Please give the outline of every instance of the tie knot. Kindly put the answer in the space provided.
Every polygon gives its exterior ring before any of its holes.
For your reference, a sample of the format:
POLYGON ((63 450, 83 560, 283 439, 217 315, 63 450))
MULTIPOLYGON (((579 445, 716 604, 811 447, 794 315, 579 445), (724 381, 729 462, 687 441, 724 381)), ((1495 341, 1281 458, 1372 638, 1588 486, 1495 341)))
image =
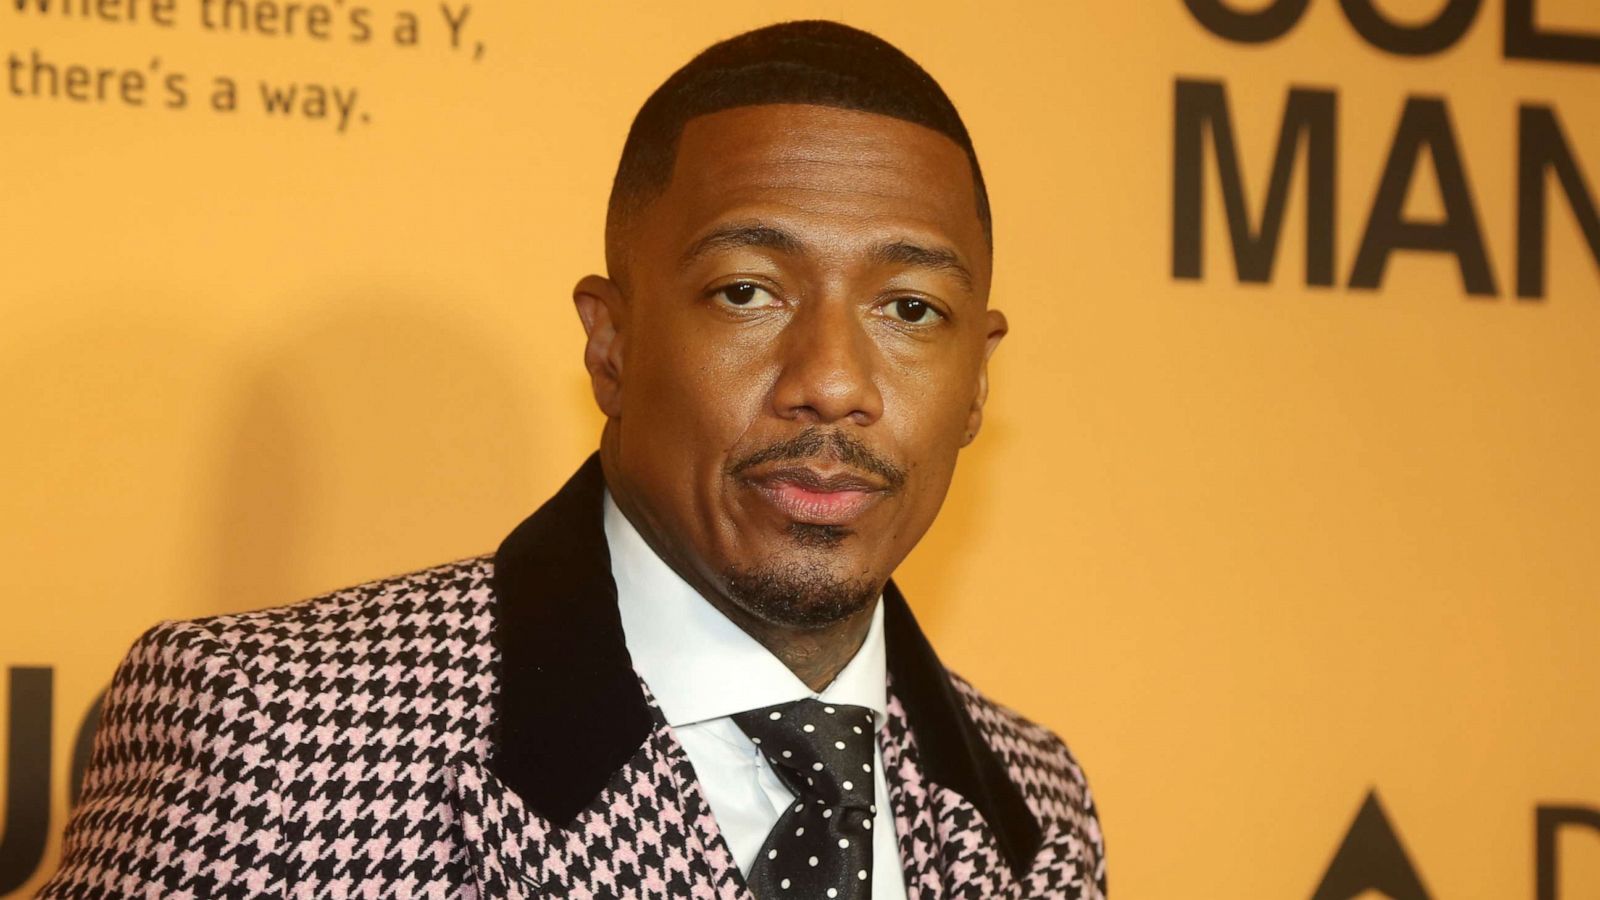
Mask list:
POLYGON ((809 698, 736 714, 732 718, 759 748, 788 787, 798 796, 818 798, 827 804, 866 809, 873 803, 873 767, 876 761, 873 714, 866 707, 825 703, 809 698))

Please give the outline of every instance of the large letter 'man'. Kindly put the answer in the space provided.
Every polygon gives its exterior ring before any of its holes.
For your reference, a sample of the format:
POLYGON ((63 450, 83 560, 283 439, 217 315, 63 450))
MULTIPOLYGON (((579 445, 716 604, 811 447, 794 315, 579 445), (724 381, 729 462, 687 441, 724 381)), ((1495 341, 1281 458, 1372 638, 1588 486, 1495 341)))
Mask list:
POLYGON ((1179 79, 1175 84, 1172 268, 1174 278, 1197 279, 1202 278, 1204 214, 1204 136, 1210 131, 1239 281, 1263 283, 1270 281, 1286 213, 1291 177, 1304 135, 1306 166, 1306 227, 1305 280, 1308 285, 1330 286, 1334 284, 1334 242, 1336 207, 1337 98, 1332 91, 1296 88, 1289 91, 1259 226, 1252 228, 1226 90, 1220 82, 1179 79))
POLYGON ((1546 242, 1547 219, 1546 190, 1547 173, 1553 172, 1566 197, 1596 263, 1600 265, 1600 215, 1588 183, 1579 167, 1554 111, 1546 106, 1526 105, 1519 110, 1518 208, 1517 223, 1517 292, 1520 299, 1541 300, 1545 295, 1547 255, 1546 242))

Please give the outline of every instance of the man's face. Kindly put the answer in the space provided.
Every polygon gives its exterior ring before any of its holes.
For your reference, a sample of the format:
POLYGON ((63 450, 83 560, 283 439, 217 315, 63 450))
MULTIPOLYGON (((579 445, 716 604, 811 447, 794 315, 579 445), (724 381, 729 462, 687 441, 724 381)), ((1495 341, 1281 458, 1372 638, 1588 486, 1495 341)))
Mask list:
POLYGON ((624 286, 591 276, 575 292, 590 338, 587 356, 601 407, 610 418, 603 446, 608 481, 620 504, 663 558, 701 591, 772 624, 805 627, 830 625, 867 605, 932 522, 945 496, 959 449, 976 433, 986 390, 985 362, 1006 329, 1003 316, 986 308, 991 268, 968 159, 956 143, 931 129, 884 116, 810 105, 764 105, 727 110, 692 119, 683 131, 669 185, 634 220, 627 237, 624 286))

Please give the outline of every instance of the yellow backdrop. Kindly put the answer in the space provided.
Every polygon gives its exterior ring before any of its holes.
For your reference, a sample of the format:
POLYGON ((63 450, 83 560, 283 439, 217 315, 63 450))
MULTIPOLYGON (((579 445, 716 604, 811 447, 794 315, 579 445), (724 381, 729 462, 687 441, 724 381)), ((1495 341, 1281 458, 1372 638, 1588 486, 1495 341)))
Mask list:
MULTIPOLYGON (((1310 898, 1371 792, 1429 898, 1536 898, 1538 809, 1553 826, 1549 897, 1600 897, 1600 277, 1556 162, 1545 169, 1548 273, 1541 300, 1517 299, 1520 107, 1551 109, 1578 171, 1600 188, 1600 68, 1591 57, 1600 22, 1593 0, 1541 0, 1527 10, 1539 33, 1566 33, 1569 61, 1507 56, 1508 23, 1527 0, 1488 0, 1445 48, 1413 56, 1374 47, 1342 7, 1366 8, 1400 32, 1480 5, 1452 0, 1313 1, 1281 36, 1248 44, 1206 29, 1191 6, 1260 25, 1295 2, 706 2, 657 4, 351 0, 310 3, 210 0, 8 0, 0 10, 0 161, 1 668, 6 814, 0 872, 21 895, 38 886, 58 855, 76 729, 131 640, 155 620, 261 607, 492 548, 595 446, 600 422, 587 393, 570 285, 601 266, 604 197, 630 116, 660 79, 713 39, 782 18, 832 17, 882 33, 936 73, 968 119, 997 211, 995 299, 1014 327, 994 361, 991 411, 938 523, 898 575, 943 657, 987 691, 1060 731, 1085 763, 1103 812, 1113 895, 1125 898, 1310 898), (1212 137, 1232 134, 1250 223, 1260 223, 1290 88, 1334 108, 1294 158, 1274 267, 1241 284, 1212 137), (1469 297, 1456 252, 1405 248, 1446 217, 1458 242, 1480 233, 1495 296, 1469 297), (1331 285, 1307 285, 1307 196, 1332 179, 1331 285), (1180 81, 1227 100, 1230 124, 1180 129, 1180 81), (1180 161, 1201 149, 1201 216, 1177 216, 1180 161), (1386 163, 1398 145, 1401 207, 1369 230, 1386 163), (1174 223, 1201 235, 1200 276, 1175 278, 1174 223), (1351 286, 1367 238, 1391 242, 1376 289, 1351 286), (47 750, 49 778, 17 777, 47 750), (1333 153, 1308 177, 1306 146, 1333 153)), ((1385 832, 1369 813, 1323 897, 1410 895, 1384 863, 1385 832)))

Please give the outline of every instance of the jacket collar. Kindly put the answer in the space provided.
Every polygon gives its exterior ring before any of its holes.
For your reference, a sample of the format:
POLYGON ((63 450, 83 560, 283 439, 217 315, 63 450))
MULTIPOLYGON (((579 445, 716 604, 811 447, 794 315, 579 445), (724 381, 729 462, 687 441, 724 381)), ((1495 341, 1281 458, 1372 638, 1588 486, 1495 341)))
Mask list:
MULTIPOLYGON (((564 826, 596 798, 614 774, 632 758, 655 728, 655 717, 643 693, 624 640, 602 517, 603 475, 597 453, 589 458, 564 487, 508 536, 495 554, 493 581, 497 620, 492 634, 500 660, 491 768, 528 808, 553 824, 564 826)), ((988 746, 893 582, 884 589, 886 650, 891 681, 918 743, 926 779, 965 796, 988 821, 1013 872, 1025 872, 1042 841, 1041 831, 1004 766, 988 746)))
POLYGON ((493 586, 497 602, 497 619, 493 633, 500 661, 493 767, 500 778, 535 812, 554 823, 565 824, 597 796, 613 774, 632 757, 653 729, 653 718, 625 647, 602 521, 603 478, 598 454, 591 456, 565 486, 505 539, 495 555, 493 586))

